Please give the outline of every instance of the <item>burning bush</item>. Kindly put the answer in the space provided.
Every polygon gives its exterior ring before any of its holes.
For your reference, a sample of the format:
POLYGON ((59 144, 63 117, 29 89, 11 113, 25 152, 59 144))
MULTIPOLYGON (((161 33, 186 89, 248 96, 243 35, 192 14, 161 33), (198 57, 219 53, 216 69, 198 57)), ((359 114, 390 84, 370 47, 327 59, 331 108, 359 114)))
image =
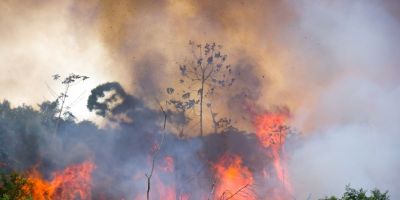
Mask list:
POLYGON ((4 173, 0 174, 0 200, 28 200, 32 199, 32 195, 33 189, 30 181, 22 175, 15 172, 11 172, 13 173, 6 174, 4 173))

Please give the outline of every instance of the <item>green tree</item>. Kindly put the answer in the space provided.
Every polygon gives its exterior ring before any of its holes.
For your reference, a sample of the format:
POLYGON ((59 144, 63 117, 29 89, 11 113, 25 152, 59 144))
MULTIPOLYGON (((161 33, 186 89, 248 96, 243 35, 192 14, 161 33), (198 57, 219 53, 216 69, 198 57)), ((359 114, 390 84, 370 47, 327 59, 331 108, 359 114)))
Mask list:
POLYGON ((350 187, 351 186, 347 185, 346 188, 345 192, 341 198, 339 197, 332 196, 330 197, 326 197, 320 200, 389 200, 390 198, 388 194, 388 191, 382 193, 379 189, 375 189, 371 190, 371 195, 369 196, 367 195, 367 191, 363 189, 362 188, 358 190, 350 187))

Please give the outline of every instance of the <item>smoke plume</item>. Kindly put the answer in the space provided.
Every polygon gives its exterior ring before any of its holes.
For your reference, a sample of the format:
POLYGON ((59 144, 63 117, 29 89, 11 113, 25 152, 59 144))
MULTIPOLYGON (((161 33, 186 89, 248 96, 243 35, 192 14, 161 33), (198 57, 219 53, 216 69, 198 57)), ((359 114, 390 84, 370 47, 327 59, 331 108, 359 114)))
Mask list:
MULTIPOLYGON (((400 112, 398 104, 400 97, 400 59, 398 55, 400 43, 400 5, 396 0, 314 1, 279 0, 231 1, 194 0, 141 1, 137 0, 44 1, 30 0, 20 2, 5 0, 0 3, 0 98, 11 100, 11 106, 2 105, 1 109, 12 109, 24 103, 34 106, 31 122, 27 116, 17 115, 22 121, 29 120, 25 129, 18 129, 19 123, 2 117, 4 130, 22 130, 21 135, 3 134, 4 141, 13 141, 4 147, 8 155, 0 155, 19 169, 24 170, 40 161, 44 172, 59 169, 70 163, 80 162, 85 157, 95 157, 98 168, 93 179, 118 183, 114 190, 98 184, 96 190, 103 191, 106 199, 127 196, 133 198, 132 185, 139 191, 144 190, 144 177, 133 179, 131 171, 145 175, 151 146, 162 134, 160 113, 156 99, 163 99, 167 88, 177 79, 179 63, 190 57, 189 39, 201 43, 212 41, 222 45, 230 63, 235 69, 236 84, 222 93, 215 107, 220 116, 231 116, 238 130, 232 131, 228 137, 246 137, 254 132, 252 111, 290 110, 290 127, 301 135, 288 142, 286 146, 289 173, 293 188, 293 196, 305 200, 311 193, 312 198, 341 193, 344 185, 349 184, 356 187, 388 189, 393 199, 400 199, 398 178, 400 142, 400 112), (92 89, 98 87, 99 97, 110 101, 91 107, 104 116, 107 121, 117 122, 118 127, 104 130, 87 121, 63 127, 61 138, 48 139, 48 124, 42 124, 42 116, 37 116, 38 104, 46 100, 54 100, 61 88, 51 80, 51 75, 77 73, 91 77, 80 89, 71 89, 68 105, 79 120, 89 119, 101 123, 97 115, 85 108, 92 89), (17 141, 32 142, 20 149, 17 141), (107 169, 109 163, 119 167, 119 171, 107 169), (239 132, 248 134, 236 136, 239 132)), ((217 146, 212 139, 206 143, 195 137, 197 131, 191 131, 189 143, 166 148, 183 159, 175 162, 189 162, 189 158, 203 151, 204 145, 217 146)), ((192 161, 187 166, 201 167, 204 163, 202 159, 192 161)), ((204 159, 214 160, 211 156, 221 156, 217 151, 210 155, 203 152, 204 159)), ((207 180, 199 180, 200 189, 209 187, 207 180)), ((181 142, 177 136, 172 135, 170 145, 181 142)), ((194 171, 182 169, 182 176, 186 178, 194 171)), ((228 146, 222 152, 233 151, 232 142, 226 142, 228 146)), ((159 179, 181 180, 166 176, 159 179)), ((243 160, 249 166, 255 166, 251 161, 243 160)), ((260 152, 246 145, 253 152, 260 152)), ((223 137, 211 135, 207 137, 223 137)))

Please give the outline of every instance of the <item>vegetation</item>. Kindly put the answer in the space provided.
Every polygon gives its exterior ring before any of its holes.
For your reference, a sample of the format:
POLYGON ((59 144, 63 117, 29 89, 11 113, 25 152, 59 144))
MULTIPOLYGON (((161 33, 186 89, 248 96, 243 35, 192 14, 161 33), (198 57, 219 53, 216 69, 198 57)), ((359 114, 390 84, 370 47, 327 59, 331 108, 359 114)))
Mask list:
MULTIPOLYGON (((0 200, 31 200, 30 182, 22 175, 11 171, 25 171, 40 161, 48 166, 56 166, 59 164, 53 159, 47 160, 38 149, 42 148, 44 153, 49 151, 45 141, 54 138, 55 125, 58 119, 57 102, 45 102, 39 105, 39 109, 35 109, 30 106, 25 105, 13 108, 7 100, 0 103, 0 170, 4 170, 0 175, 0 200)), ((143 120, 154 122, 156 118, 143 114, 151 111, 145 111, 140 102, 132 96, 125 93, 117 83, 109 83, 101 86, 92 92, 92 98, 88 106, 99 115, 113 115, 118 114, 123 110, 131 110, 132 113, 128 112, 128 116, 143 116, 138 118, 141 128, 145 125, 143 120), (112 90, 116 90, 115 94, 120 98, 124 99, 120 105, 115 107, 110 107, 109 102, 113 103, 113 97, 102 99, 104 92, 112 90), (99 102, 100 98, 104 102, 99 102)), ((60 123, 60 131, 57 137, 62 137, 64 141, 65 149, 74 149, 76 144, 82 141, 88 144, 91 143, 97 147, 100 142, 94 142, 98 138, 102 142, 107 141, 99 135, 95 126, 87 122, 75 123, 73 119, 61 118, 60 123)), ((374 189, 369 193, 365 190, 361 189, 357 190, 347 186, 344 194, 340 198, 335 196, 323 198, 322 200, 390 200, 388 192, 382 192, 378 189, 374 189)), ((133 137, 130 141, 135 141, 138 137, 143 139, 143 135, 130 134, 137 128, 134 125, 132 129, 127 129, 125 136, 133 137)), ((219 146, 221 140, 214 138, 219 135, 213 135, 213 137, 206 138, 214 144, 219 146)), ((67 151, 63 151, 62 161, 67 157, 75 158, 67 151)), ((138 144, 138 153, 143 154, 139 149, 145 148, 138 144)), ((132 155, 128 154, 122 158, 124 160, 132 155)), ((148 142, 140 142, 147 146, 148 142)), ((102 137, 107 137, 107 134, 103 134, 102 137)), ((124 136, 123 141, 128 139, 124 136)), ((121 152, 126 151, 123 147, 121 152)), ((216 149, 213 146, 208 148, 216 149)))
POLYGON ((322 199, 320 200, 388 200, 390 199, 388 193, 388 191, 384 192, 382 192, 378 189, 375 189, 371 190, 371 195, 369 196, 367 195, 367 191, 363 189, 362 188, 358 190, 350 187, 351 186, 347 185, 346 188, 345 192, 342 197, 337 197, 333 196, 322 199))
MULTIPOLYGON (((13 170, 24 171, 40 162, 51 170, 88 156, 82 153, 76 154, 68 150, 83 146, 88 149, 96 149, 93 154, 97 153, 107 160, 108 156, 99 146, 104 145, 117 144, 109 154, 114 159, 115 155, 119 155, 118 164, 132 158, 132 152, 142 155, 147 153, 146 148, 157 135, 156 133, 162 133, 162 139, 152 155, 152 163, 150 172, 146 174, 147 186, 147 200, 150 196, 150 184, 156 160, 159 155, 161 147, 168 148, 163 140, 172 141, 172 137, 166 138, 165 129, 166 121, 171 115, 161 107, 163 115, 163 125, 158 128, 154 128, 160 112, 147 108, 141 100, 125 92, 118 82, 105 83, 93 89, 88 101, 88 109, 103 117, 116 121, 120 121, 123 128, 116 131, 116 140, 111 140, 108 134, 99 135, 100 130, 93 124, 87 121, 76 123, 72 114, 68 112, 68 106, 64 106, 69 88, 75 81, 88 79, 88 77, 71 74, 61 82, 65 85, 65 91, 53 102, 45 102, 39 105, 37 109, 24 105, 15 108, 11 107, 8 101, 0 102, 0 200, 32 200, 32 187, 28 179, 13 170), (57 150, 64 156, 52 156, 43 153, 54 152, 57 150), (133 145, 133 141, 140 141, 133 145), (130 153, 125 153, 128 148, 130 153), (50 145, 54 143, 60 146, 50 145)), ((200 135, 203 136, 203 102, 207 99, 206 105, 210 108, 215 130, 219 127, 229 127, 230 119, 224 118, 215 120, 216 113, 212 111, 211 97, 218 88, 231 86, 235 80, 228 77, 232 72, 230 65, 224 65, 227 56, 220 53, 220 47, 214 44, 196 45, 191 42, 195 59, 186 64, 180 66, 182 78, 180 82, 184 85, 181 96, 174 88, 167 88, 167 93, 172 97, 166 102, 175 107, 178 111, 183 113, 183 118, 187 120, 185 112, 198 104, 200 112, 200 135), (193 89, 196 93, 192 94, 193 89)), ((347 185, 345 192, 341 197, 330 196, 320 200, 390 200, 388 192, 382 192, 376 188, 369 193, 363 189, 356 190, 347 185)), ((232 136, 215 138, 220 135, 215 134, 208 137, 203 137, 207 149, 218 149, 223 153, 225 148, 216 148, 211 145, 220 146, 221 142, 232 136)), ((237 141, 248 150, 250 146, 245 144, 246 140, 255 147, 251 141, 240 138, 232 141, 237 141)), ((233 197, 243 189, 241 188, 229 198, 233 197)), ((138 163, 147 161, 138 159, 138 163)), ((58 81, 58 75, 53 78, 58 81)), ((103 163, 108 167, 109 163, 103 163)), ((204 160, 211 160, 209 157, 204 160)), ((242 138, 244 134, 240 134, 242 138)))
POLYGON ((15 172, 9 174, 3 173, 0 174, 0 200, 32 200, 31 191, 31 185, 28 180, 21 175, 15 172))
MULTIPOLYGON (((71 86, 78 81, 81 80, 83 81, 89 78, 90 77, 80 75, 72 74, 69 75, 63 79, 61 79, 61 84, 65 86, 64 91, 65 92, 61 92, 57 98, 57 104, 61 105, 60 106, 58 113, 58 116, 56 124, 56 131, 58 131, 59 124, 62 117, 63 114, 66 117, 72 117, 73 119, 74 115, 70 112, 68 111, 69 107, 65 107, 66 100, 68 97, 68 93, 71 86), (64 110, 67 110, 65 113, 64 110)), ((60 80, 61 75, 56 74, 52 76, 54 80, 60 80)))

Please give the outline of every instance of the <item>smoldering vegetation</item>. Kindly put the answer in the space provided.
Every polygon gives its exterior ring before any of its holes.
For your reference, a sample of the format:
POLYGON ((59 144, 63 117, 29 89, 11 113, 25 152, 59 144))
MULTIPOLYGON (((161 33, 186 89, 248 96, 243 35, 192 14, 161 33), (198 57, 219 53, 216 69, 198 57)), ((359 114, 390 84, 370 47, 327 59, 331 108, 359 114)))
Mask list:
POLYGON ((265 150, 254 134, 232 129, 228 129, 218 134, 212 133, 202 137, 189 137, 182 138, 163 129, 163 113, 159 110, 146 107, 141 99, 125 92, 119 83, 114 82, 101 85, 93 89, 88 101, 88 109, 114 122, 114 126, 101 129, 89 121, 76 122, 72 116, 62 118, 58 132, 55 128, 57 106, 56 102, 44 102, 39 105, 40 110, 35 110, 30 106, 24 105, 14 108, 10 107, 10 102, 4 100, 0 105, 0 154, 1 170, 26 172, 34 168, 40 171, 46 179, 51 179, 52 172, 63 169, 67 166, 89 160, 97 165, 93 172, 92 187, 92 199, 131 199, 144 194, 146 190, 146 181, 145 174, 151 170, 151 156, 164 135, 164 141, 161 147, 160 154, 156 160, 155 172, 157 176, 153 182, 152 199, 162 199, 162 192, 157 184, 161 184, 165 186, 175 186, 177 194, 188 194, 193 199, 205 199, 212 189, 214 172, 210 166, 226 154, 240 156, 243 160, 243 166, 249 168, 256 178, 253 188, 256 194, 262 197, 275 187, 274 183, 267 183, 261 178, 257 181, 258 174, 272 167, 272 163, 265 155, 265 150), (166 168, 171 168, 168 158, 172 158, 173 162, 172 168, 173 172, 166 168))

